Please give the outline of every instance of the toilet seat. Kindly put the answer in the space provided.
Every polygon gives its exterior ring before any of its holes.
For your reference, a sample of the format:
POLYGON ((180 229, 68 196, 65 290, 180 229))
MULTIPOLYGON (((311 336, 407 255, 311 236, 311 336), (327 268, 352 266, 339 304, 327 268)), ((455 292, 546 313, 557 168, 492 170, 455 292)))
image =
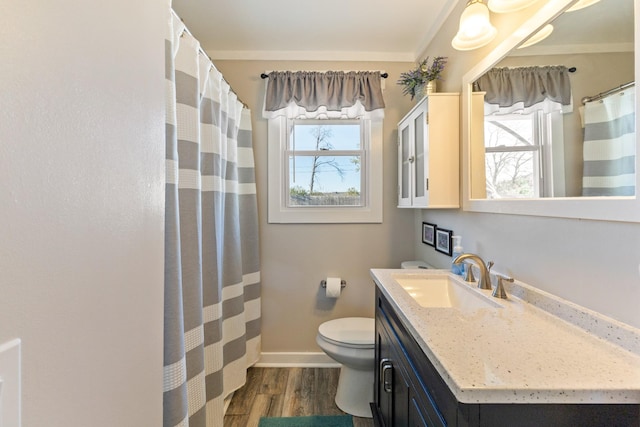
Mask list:
POLYGON ((341 318, 325 322, 318 327, 318 334, 325 340, 333 344, 345 347, 363 349, 370 349, 375 347, 375 320, 372 318, 352 317, 350 318, 341 318))

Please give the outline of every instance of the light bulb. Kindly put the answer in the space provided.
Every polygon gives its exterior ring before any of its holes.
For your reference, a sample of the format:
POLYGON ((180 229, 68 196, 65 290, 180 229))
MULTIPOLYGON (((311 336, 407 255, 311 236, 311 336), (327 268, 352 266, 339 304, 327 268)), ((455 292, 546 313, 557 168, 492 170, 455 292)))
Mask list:
POLYGON ((472 50, 483 46, 489 43, 496 35, 497 31, 490 21, 487 6, 480 1, 471 0, 467 5, 460 18, 460 23, 458 32, 452 41, 452 46, 458 50, 472 50))

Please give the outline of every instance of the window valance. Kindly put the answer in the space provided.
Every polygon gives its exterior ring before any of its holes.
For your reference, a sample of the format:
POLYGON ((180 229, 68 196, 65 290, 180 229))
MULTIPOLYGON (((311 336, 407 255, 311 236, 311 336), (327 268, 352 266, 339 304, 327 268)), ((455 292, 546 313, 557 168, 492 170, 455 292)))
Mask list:
POLYGON ((374 118, 383 117, 384 102, 382 94, 380 71, 350 72, 331 71, 327 72, 289 71, 275 71, 268 74, 265 101, 263 113, 265 118, 272 118, 284 116, 292 119, 300 117, 315 118, 374 118))
POLYGON ((486 91, 485 102, 489 113, 507 113, 517 111, 527 111, 532 108, 556 109, 566 112, 572 111, 572 102, 571 87, 568 68, 564 66, 535 66, 531 67, 506 68, 493 68, 478 79, 474 84, 474 91, 486 91))

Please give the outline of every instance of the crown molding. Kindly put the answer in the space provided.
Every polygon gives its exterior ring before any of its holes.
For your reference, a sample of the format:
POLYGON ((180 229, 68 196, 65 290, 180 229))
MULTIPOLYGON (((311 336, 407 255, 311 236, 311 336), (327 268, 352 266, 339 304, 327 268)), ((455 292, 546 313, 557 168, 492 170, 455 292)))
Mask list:
POLYGON ((347 61, 352 62, 356 61, 375 62, 415 62, 415 56, 413 52, 376 52, 354 51, 353 52, 343 51, 240 51, 206 50, 207 55, 214 60, 233 60, 278 61, 347 61))
POLYGON ((452 13, 458 4, 459 0, 449 0, 441 10, 441 11, 434 23, 423 38, 417 49, 414 53, 413 61, 419 61, 423 54, 452 13))

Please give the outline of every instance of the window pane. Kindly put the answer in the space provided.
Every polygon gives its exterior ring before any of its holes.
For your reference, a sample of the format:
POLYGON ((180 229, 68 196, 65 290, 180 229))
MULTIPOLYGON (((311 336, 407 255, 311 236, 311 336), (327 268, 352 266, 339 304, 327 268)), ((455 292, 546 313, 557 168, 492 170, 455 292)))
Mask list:
POLYGON ((402 193, 401 198, 406 200, 409 196, 409 183, 410 179, 409 176, 410 172, 409 151, 410 147, 409 134, 409 128, 408 126, 402 129, 401 147, 402 151, 402 163, 401 168, 402 184, 401 189, 402 193))
POLYGON ((355 121, 347 121, 343 124, 316 120, 312 121, 305 121, 299 120, 294 123, 290 145, 290 149, 293 149, 295 144, 295 150, 312 150, 316 151, 335 150, 360 150, 361 144, 361 130, 359 122, 355 121))
POLYGON ((493 199, 500 198, 529 198, 536 197, 536 187, 534 183, 535 175, 534 177, 535 164, 534 160, 535 152, 529 151, 516 151, 512 152, 486 153, 487 191, 487 198, 493 199))
POLYGON ((420 113, 414 122, 415 134, 415 178, 413 194, 416 197, 424 197, 426 189, 425 174, 425 160, 424 145, 425 119, 424 114, 420 113))
POLYGON ((533 121, 531 115, 524 115, 522 116, 507 116, 509 117, 493 116, 487 117, 485 121, 485 147, 512 146, 529 146, 534 144, 533 121))
POLYGON ((363 206, 363 200, 361 186, 361 156, 339 156, 329 155, 311 156, 289 155, 289 206, 363 206))

